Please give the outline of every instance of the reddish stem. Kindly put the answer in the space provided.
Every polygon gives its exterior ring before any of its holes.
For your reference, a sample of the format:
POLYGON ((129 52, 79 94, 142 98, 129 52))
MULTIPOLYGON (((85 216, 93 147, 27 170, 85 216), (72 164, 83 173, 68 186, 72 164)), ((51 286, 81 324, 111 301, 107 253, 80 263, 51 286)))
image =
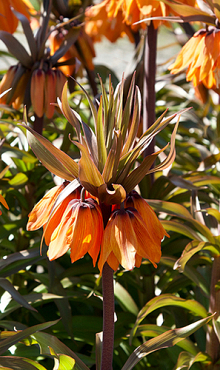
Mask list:
MULTIPOLYGON (((143 93, 143 133, 154 123, 155 119, 155 87, 156 65, 157 38, 157 29, 155 29, 152 22, 148 27, 148 32, 146 38, 145 44, 144 59, 144 70, 143 93)), ((151 155, 154 151, 154 147, 155 143, 154 138, 146 150, 144 156, 151 155)))
POLYGON ((114 345, 114 298, 113 275, 113 271, 111 267, 106 262, 104 265, 102 275, 102 279, 103 301, 103 336, 102 355, 102 359, 101 370, 112 370, 113 353, 114 345))
MULTIPOLYGON (((103 267, 102 276, 102 281, 103 303, 103 336, 102 351, 102 355, 101 370, 112 370, 113 353, 114 345, 114 313, 115 309, 114 304, 114 296, 113 275, 113 271, 106 261, 103 267)), ((102 213, 103 217, 104 227, 106 227, 108 221, 111 213, 111 206, 107 206, 103 204, 101 204, 102 213)))

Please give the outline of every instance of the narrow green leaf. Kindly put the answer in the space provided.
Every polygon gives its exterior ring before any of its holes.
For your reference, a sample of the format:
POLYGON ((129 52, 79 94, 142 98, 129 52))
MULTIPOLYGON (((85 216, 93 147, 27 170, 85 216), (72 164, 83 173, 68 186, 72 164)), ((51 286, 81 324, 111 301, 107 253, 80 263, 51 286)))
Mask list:
POLYGON ((103 333, 104 332, 98 332, 100 333, 96 333, 96 370, 101 370, 101 366, 102 352, 103 333))
MULTIPOLYGON (((126 177, 124 181, 122 181, 120 177, 120 182, 121 180, 122 184, 128 193, 135 188, 136 185, 140 183, 140 182, 144 177, 146 175, 150 172, 150 169, 152 165, 156 159, 159 154, 160 153, 166 149, 166 147, 159 151, 144 158, 144 159, 141 164, 137 167, 126 177)), ((125 175, 125 173, 122 174, 125 175)))
POLYGON ((204 242, 194 241, 192 241, 186 246, 181 256, 176 262, 174 266, 174 269, 178 269, 179 271, 183 272, 184 269, 186 264, 193 255, 202 250, 207 250, 211 251, 214 255, 219 255, 220 253, 220 247, 217 245, 204 242))
POLYGON ((128 292, 122 285, 117 282, 115 285, 114 290, 114 292, 115 296, 120 303, 126 310, 130 312, 136 316, 138 313, 138 308, 136 304, 131 296, 128 292))
POLYGON ((102 102, 103 100, 101 95, 100 102, 100 103, 97 116, 96 135, 97 137, 98 157, 98 168, 101 173, 102 173, 104 167, 107 159, 107 153, 105 145, 104 131, 103 122, 103 106, 102 102))
POLYGON ((207 365, 211 363, 211 359, 209 355, 201 352, 199 352, 196 356, 191 354, 187 352, 181 352, 178 358, 178 360, 174 370, 188 369, 189 370, 193 364, 197 362, 204 363, 204 365, 207 365))
POLYGON ((10 281, 4 278, 0 278, 0 286, 5 290, 9 292, 13 299, 17 302, 22 306, 30 310, 37 312, 26 300, 14 287, 10 282, 10 281))
MULTIPOLYGON (((136 332, 136 336, 148 337, 152 337, 154 338, 161 334, 165 333, 166 332, 171 328, 168 327, 163 325, 161 326, 151 324, 147 324, 145 325, 139 325, 136 332)), ((198 352, 198 349, 196 345, 188 338, 189 339, 184 339, 178 343, 176 344, 185 351, 186 351, 195 356, 198 352)))
POLYGON ((33 63, 33 61, 29 54, 28 54, 26 50, 20 42, 11 34, 5 31, 0 31, 0 38, 4 43, 8 49, 8 50, 15 58, 21 62, 21 64, 27 68, 30 68, 33 63))
POLYGON ((135 72, 132 77, 127 97, 126 96, 126 101, 125 106, 123 112, 121 127, 121 130, 123 142, 125 141, 126 133, 127 135, 127 130, 129 126, 131 117, 131 111, 133 104, 134 89, 135 85, 135 72))
POLYGON ((24 33, 28 43, 28 45, 30 49, 33 60, 36 60, 37 56, 37 48, 36 41, 33 34, 32 29, 31 29, 29 20, 22 14, 13 9, 12 11, 19 20, 21 22, 24 33))
POLYGON ((93 161, 89 153, 87 147, 77 142, 73 143, 80 149, 81 153, 81 157, 78 164, 79 166, 79 178, 81 183, 85 188, 87 190, 92 194, 97 197, 97 191, 98 187, 105 183, 104 182, 104 181, 101 174, 98 170, 93 161))
POLYGON ((200 320, 185 327, 171 330, 162 334, 157 337, 150 340, 146 342, 137 348, 135 350, 128 359, 122 369, 123 370, 131 370, 142 358, 151 353, 160 349, 169 347, 173 346, 183 339, 189 336, 204 325, 208 323, 212 318, 214 314, 213 315, 200 320))
POLYGON ((36 340, 39 345, 41 349, 41 353, 44 354, 50 354, 50 350, 49 347, 51 347, 56 353, 60 354, 64 354, 68 356, 69 356, 75 360, 75 366, 74 370, 89 370, 89 369, 79 358, 73 351, 55 337, 49 334, 40 332, 42 333, 37 332, 37 333, 31 335, 32 338, 36 340))
POLYGON ((35 361, 25 358, 18 357, 16 356, 1 356, 0 359, 0 367, 2 370, 6 369, 15 370, 37 370, 35 369, 41 370, 45 370, 47 369, 35 361), (10 366, 10 368, 6 367, 9 366, 10 366))
POLYGON ((71 125, 73 126, 76 131, 77 136, 79 141, 81 142, 81 117, 75 114, 75 113, 70 107, 68 102, 67 93, 67 86, 68 82, 67 81, 64 85, 62 92, 62 103, 58 98, 58 104, 63 114, 71 125))
POLYGON ((42 136, 37 133, 32 129, 28 125, 21 125, 27 129, 27 136, 29 144, 31 148, 37 157, 48 170, 58 176, 62 178, 67 180, 72 181, 73 179, 78 177, 78 166, 76 162, 70 157, 52 144, 46 139, 42 136))
POLYGON ((132 333, 134 333, 137 327, 144 318, 155 310, 159 308, 162 308, 166 306, 175 306, 184 308, 190 310, 194 315, 203 317, 203 318, 207 316, 207 312, 205 308, 199 303, 196 301, 183 299, 174 295, 168 294, 163 294, 150 300, 142 309, 138 314, 134 328, 132 329, 132 333))
POLYGON ((59 356, 58 354, 59 368, 58 366, 57 370, 73 370, 75 366, 75 360, 71 357, 64 354, 60 354, 59 356))
POLYGON ((60 320, 54 320, 56 321, 51 321, 33 326, 33 327, 28 328, 13 335, 13 336, 3 340, 0 343, 0 355, 7 351, 8 348, 17 343, 23 339, 39 331, 46 329, 55 324, 60 320))
POLYGON ((23 173, 18 173, 7 183, 10 185, 14 187, 19 187, 23 186, 27 183, 28 179, 28 177, 23 173))
POLYGON ((131 149, 137 134, 139 126, 140 119, 141 105, 141 96, 139 88, 136 86, 135 94, 134 99, 134 110, 133 112, 131 125, 128 136, 124 145, 122 153, 122 157, 125 154, 131 149))
POLYGON ((203 241, 203 239, 191 228, 179 222, 170 220, 168 221, 161 221, 162 224, 166 230, 167 231, 173 231, 184 235, 191 239, 201 241, 203 241))

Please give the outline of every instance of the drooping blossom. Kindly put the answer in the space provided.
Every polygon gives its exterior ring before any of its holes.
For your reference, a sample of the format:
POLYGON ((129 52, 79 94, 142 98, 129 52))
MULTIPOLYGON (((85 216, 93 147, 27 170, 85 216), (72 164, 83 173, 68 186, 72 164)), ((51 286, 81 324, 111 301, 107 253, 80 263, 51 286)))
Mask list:
POLYGON ((202 83, 205 87, 209 89, 213 89, 219 93, 220 91, 220 45, 220 29, 214 28, 207 30, 203 29, 198 31, 194 35, 183 47, 177 57, 176 60, 169 68, 172 74, 175 74, 186 69, 186 77, 187 81, 192 81, 193 85, 196 87, 202 83))
MULTIPOLYGON (((154 0, 148 1, 150 0, 105 0, 100 3, 91 7, 86 10, 86 32, 96 41, 100 41, 102 35, 108 38, 111 42, 115 42, 119 37, 123 37, 126 33, 132 43, 134 40, 133 32, 136 32, 140 29, 146 29, 149 22, 147 22, 147 18, 158 17, 166 17, 172 14, 179 14, 162 1, 154 0), (146 22, 136 23, 144 20, 146 22)), ((194 6, 196 0, 185 0, 178 3, 187 5, 194 6)), ((157 28, 164 21, 155 19, 153 21, 154 28, 157 28)))
POLYGON ((0 1, 0 30, 7 31, 5 32, 13 33, 16 31, 18 24, 18 19, 13 12, 13 9, 18 12, 22 14, 29 19, 30 19, 30 15, 29 10, 33 10, 33 6, 29 0, 9 0, 5 1, 0 1))
MULTIPOLYGON (((4 205, 3 206, 7 209, 9 209, 8 205, 4 197, 0 194, 0 203, 4 205)), ((0 215, 2 215, 2 211, 0 209, 0 215)))
POLYGON ((161 255, 161 241, 167 234, 154 212, 134 189, 146 174, 162 170, 171 164, 175 155, 175 144, 176 125, 171 138, 170 152, 164 161, 151 168, 154 161, 160 152, 168 146, 144 158, 139 166, 135 166, 136 161, 156 133, 166 126, 175 115, 163 120, 165 112, 155 123, 152 128, 145 132, 140 138, 136 138, 140 117, 140 96, 133 77, 126 104, 123 111, 123 82, 119 84, 116 96, 111 84, 108 97, 101 80, 102 96, 105 100, 105 105, 101 97, 98 112, 90 99, 89 100, 95 123, 95 133, 91 130, 69 106, 67 99, 67 88, 65 84, 62 95, 62 102, 59 103, 60 109, 75 129, 78 140, 73 142, 79 149, 81 154, 80 159, 76 162, 62 151, 56 148, 44 138, 27 126, 29 142, 33 150, 45 167, 55 174, 67 180, 61 185, 52 189, 43 198, 34 208, 29 215, 28 230, 35 230, 43 226, 45 243, 49 246, 48 253, 49 260, 55 259, 61 256, 69 250, 72 262, 81 258, 88 252, 92 258, 94 266, 99 255, 98 267, 101 273, 105 262, 115 271, 120 265, 124 268, 129 270, 140 266, 143 258, 147 259, 156 267, 161 255))

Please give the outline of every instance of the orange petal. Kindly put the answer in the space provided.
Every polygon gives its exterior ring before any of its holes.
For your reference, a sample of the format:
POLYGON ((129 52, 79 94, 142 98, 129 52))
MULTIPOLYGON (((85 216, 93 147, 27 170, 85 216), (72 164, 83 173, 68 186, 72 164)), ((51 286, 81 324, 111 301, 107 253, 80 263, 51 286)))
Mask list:
POLYGON ((49 216, 56 199, 61 192, 64 188, 64 184, 63 184, 59 186, 56 186, 46 193, 46 195, 38 202, 30 213, 29 216, 29 220, 27 225, 27 229, 28 231, 32 231, 38 229, 47 223, 49 216))

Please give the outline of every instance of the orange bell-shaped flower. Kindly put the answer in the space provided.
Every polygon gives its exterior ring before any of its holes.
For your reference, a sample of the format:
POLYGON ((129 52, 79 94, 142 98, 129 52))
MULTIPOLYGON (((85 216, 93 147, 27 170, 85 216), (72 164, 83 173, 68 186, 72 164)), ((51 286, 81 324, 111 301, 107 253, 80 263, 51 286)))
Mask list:
POLYGON ((100 250, 100 248, 103 232, 103 222, 100 208, 95 200, 91 198, 83 201, 79 199, 71 200, 66 207, 66 208, 59 223, 52 233, 50 240, 48 252, 48 256, 50 260, 56 259, 66 253, 69 248, 71 249, 71 261, 74 262, 84 256, 88 252, 92 258, 94 267, 100 250))
MULTIPOLYGON (((113 270, 117 270, 119 264, 127 270, 132 270, 135 266, 139 267, 141 263, 142 258, 145 258, 152 262, 154 266, 160 261, 161 254, 160 242, 157 237, 156 239, 136 209, 130 207, 125 209, 115 210, 112 214, 104 231, 103 239, 101 249, 101 253, 98 265, 101 273, 105 262, 107 262, 113 270)), ((151 213, 149 212, 149 217, 151 217, 151 213)))

